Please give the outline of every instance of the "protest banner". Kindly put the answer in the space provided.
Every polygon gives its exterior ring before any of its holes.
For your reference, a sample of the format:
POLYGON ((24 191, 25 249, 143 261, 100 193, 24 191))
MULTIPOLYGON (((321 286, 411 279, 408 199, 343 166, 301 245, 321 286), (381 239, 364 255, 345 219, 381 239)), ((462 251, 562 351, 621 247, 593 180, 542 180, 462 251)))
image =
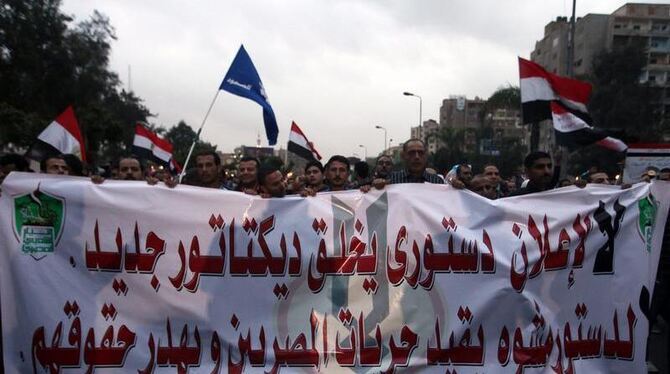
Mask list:
POLYGON ((495 201, 442 185, 392 185, 381 191, 328 193, 308 198, 265 199, 233 192, 182 186, 173 189, 129 181, 109 181, 97 186, 82 178, 13 173, 5 180, 0 201, 0 295, 4 370, 8 373, 90 371, 155 373, 170 372, 389 372, 400 371, 448 373, 516 372, 633 373, 644 372, 648 323, 646 313, 652 293, 670 195, 668 183, 639 184, 625 190, 612 186, 572 187, 495 201))

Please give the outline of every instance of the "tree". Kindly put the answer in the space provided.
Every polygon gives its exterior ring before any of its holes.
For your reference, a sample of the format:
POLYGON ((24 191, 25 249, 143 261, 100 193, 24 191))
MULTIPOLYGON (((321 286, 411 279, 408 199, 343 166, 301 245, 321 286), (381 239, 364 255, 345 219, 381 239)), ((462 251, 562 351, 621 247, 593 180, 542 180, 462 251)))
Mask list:
MULTIPOLYGON (((642 43, 631 43, 616 47, 599 55, 594 61, 592 74, 581 78, 591 81, 594 90, 588 107, 595 127, 606 129, 614 136, 620 138, 626 142, 656 142, 660 136, 668 131, 668 127, 661 120, 659 113, 659 88, 640 83, 640 76, 648 61, 646 49, 642 43)), ((621 172, 619 164, 624 158, 624 154, 593 145, 576 150, 570 155, 568 173, 578 175, 586 171, 593 166, 612 174, 621 172)))
POLYGON ((464 142, 465 138, 465 131, 461 129, 448 128, 443 125, 435 135, 438 139, 438 144, 443 144, 431 157, 431 164, 439 171, 449 170, 454 164, 464 162, 465 158, 465 153, 461 150, 461 146, 464 142))
POLYGON ((487 100, 484 106, 481 115, 483 119, 486 114, 492 113, 495 109, 519 109, 521 106, 521 96, 520 89, 518 86, 506 85, 508 86, 499 87, 487 100))
POLYGON ((3 124, 3 131, 0 135, 0 143, 28 147, 48 124, 69 105, 73 106, 83 133, 89 159, 99 163, 107 162, 126 152, 131 144, 135 121, 145 121, 153 115, 134 94, 119 90, 119 77, 108 68, 112 41, 116 38, 109 19, 97 11, 87 20, 71 26, 72 19, 60 11, 61 0, 6 0, 0 8, 0 119, 3 124))
POLYGON ((498 109, 518 110, 521 106, 520 91, 518 87, 512 86, 504 86, 495 91, 483 106, 479 116, 480 120, 479 127, 475 128, 463 129, 448 128, 443 126, 435 136, 439 139, 439 144, 443 144, 432 157, 432 164, 439 170, 448 170, 454 165, 464 163, 471 164, 476 173, 481 171, 486 164, 492 163, 497 165, 502 175, 511 176, 521 164, 527 150, 523 143, 521 138, 495 136, 501 128, 494 128, 493 115, 498 109), (478 145, 485 139, 494 141, 500 153, 498 156, 487 155, 481 153, 478 145), (464 145, 468 139, 474 139, 476 146, 466 152, 464 145))
MULTIPOLYGON (((196 137, 196 132, 182 120, 179 123, 168 130, 165 136, 173 145, 173 158, 180 163, 184 163, 193 142, 196 137)), ((209 143, 198 140, 194 149, 193 155, 206 151, 216 151, 216 146, 209 143)))
POLYGON ((659 115, 659 90, 648 84, 640 84, 640 76, 648 61, 646 47, 642 44, 628 44, 603 53, 596 58, 593 65, 593 74, 587 78, 593 83, 593 92, 589 107, 595 126, 603 128, 623 130, 627 137, 635 136, 642 141, 653 141, 668 128, 662 125, 659 115))

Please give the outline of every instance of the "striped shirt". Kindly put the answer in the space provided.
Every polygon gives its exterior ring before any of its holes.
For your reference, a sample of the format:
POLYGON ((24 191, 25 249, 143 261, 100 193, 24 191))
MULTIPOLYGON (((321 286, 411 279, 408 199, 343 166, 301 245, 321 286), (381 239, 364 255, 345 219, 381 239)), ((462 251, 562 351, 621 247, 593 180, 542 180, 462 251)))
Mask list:
POLYGON ((390 176, 389 184, 414 183, 423 183, 444 184, 444 181, 437 175, 428 173, 424 170, 421 176, 418 177, 410 175, 405 169, 401 171, 393 172, 390 176))

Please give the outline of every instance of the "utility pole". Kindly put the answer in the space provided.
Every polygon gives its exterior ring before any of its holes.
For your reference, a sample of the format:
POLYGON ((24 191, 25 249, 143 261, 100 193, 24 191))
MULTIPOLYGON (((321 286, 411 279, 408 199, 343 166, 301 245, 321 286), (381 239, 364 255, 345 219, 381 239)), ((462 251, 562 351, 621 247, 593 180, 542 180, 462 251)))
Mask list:
POLYGON ((575 28, 576 18, 575 20, 576 0, 573 0, 572 12, 570 20, 569 36, 568 40, 567 49, 567 66, 566 68, 567 76, 574 79, 574 65, 573 67, 574 59, 574 48, 575 28))
MULTIPOLYGON (((572 0, 572 12, 570 20, 569 33, 567 48, 567 61, 566 72, 568 77, 574 78, 574 70, 575 40, 576 18, 575 14, 576 12, 576 0, 572 0)), ((568 147, 560 146, 561 151, 560 154, 561 155, 560 162, 560 179, 565 178, 567 174, 569 153, 568 147)))

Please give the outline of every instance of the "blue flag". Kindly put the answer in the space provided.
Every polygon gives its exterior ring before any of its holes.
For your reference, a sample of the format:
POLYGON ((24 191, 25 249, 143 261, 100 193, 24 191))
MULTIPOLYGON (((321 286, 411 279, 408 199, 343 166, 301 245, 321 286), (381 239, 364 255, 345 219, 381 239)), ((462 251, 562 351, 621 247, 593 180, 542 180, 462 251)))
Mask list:
POLYGON ((220 89, 231 93, 254 101, 262 106, 264 123, 267 137, 270 145, 276 145, 278 133, 278 128, 273 110, 267 98, 261 79, 248 54, 242 44, 221 84, 220 89))

